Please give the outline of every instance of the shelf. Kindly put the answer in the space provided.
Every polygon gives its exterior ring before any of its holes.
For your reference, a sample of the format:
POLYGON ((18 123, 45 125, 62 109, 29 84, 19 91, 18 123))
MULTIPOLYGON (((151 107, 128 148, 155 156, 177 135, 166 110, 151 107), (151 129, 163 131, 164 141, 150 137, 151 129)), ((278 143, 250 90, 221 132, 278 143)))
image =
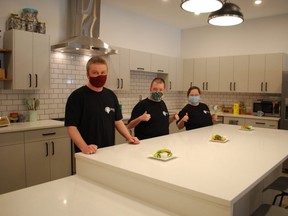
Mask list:
POLYGON ((6 78, 4 79, 0 79, 0 81, 12 81, 12 78, 6 78))
POLYGON ((13 51, 6 49, 4 49, 0 48, 0 53, 9 53, 13 51))

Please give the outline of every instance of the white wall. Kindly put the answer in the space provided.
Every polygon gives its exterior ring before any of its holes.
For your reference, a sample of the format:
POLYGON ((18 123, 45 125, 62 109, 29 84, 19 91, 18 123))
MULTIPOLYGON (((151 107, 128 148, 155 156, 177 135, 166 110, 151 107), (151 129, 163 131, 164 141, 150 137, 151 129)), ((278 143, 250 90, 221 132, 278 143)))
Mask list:
POLYGON ((270 53, 281 52, 288 53, 288 29, 287 25, 288 21, 288 14, 284 15, 259 19, 249 20, 238 26, 224 27, 207 26, 184 30, 182 31, 181 46, 182 57, 186 58, 201 57, 226 56, 265 53, 270 53))
POLYGON ((101 13, 100 36, 102 40, 112 45, 127 48, 160 54, 176 57, 180 56, 180 47, 181 33, 180 29, 167 25, 166 24, 143 17, 138 16, 132 13, 114 8, 110 6, 104 4, 102 0, 101 13))
POLYGON ((38 20, 46 23, 46 33, 50 35, 51 45, 59 41, 59 40, 63 40, 66 36, 67 22, 67 0, 51 0, 47 1, 43 0, 0 0, 0 31, 1 29, 0 38, 0 47, 3 48, 3 33, 6 29, 6 22, 11 13, 15 13, 21 15, 22 9, 25 8, 34 8, 38 10, 38 20))

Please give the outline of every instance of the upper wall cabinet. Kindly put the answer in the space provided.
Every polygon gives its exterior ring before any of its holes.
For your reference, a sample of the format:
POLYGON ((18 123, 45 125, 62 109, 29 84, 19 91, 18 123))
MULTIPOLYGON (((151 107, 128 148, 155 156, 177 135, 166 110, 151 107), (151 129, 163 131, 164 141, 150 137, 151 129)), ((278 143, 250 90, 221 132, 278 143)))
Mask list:
POLYGON ((219 87, 219 57, 211 57, 209 58, 200 58, 194 59, 194 85, 198 86, 202 91, 207 91, 214 92, 218 91, 219 87))
POLYGON ((5 88, 14 89, 46 89, 50 87, 50 39, 48 35, 24 31, 18 30, 10 30, 5 32, 4 37, 4 48, 12 50, 9 60, 5 62, 7 70, 7 76, 12 78, 12 82, 5 82, 4 85, 5 88))
POLYGON ((224 92, 248 92, 248 88, 249 58, 248 56, 230 56, 226 57, 220 57, 220 64, 219 87, 219 91, 224 92))
POLYGON ((150 53, 142 52, 143 51, 130 50, 130 70, 139 71, 151 71, 151 55, 150 53))
POLYGON ((183 90, 187 90, 192 86, 194 85, 194 59, 184 59, 183 62, 183 90))
POLYGON ((130 78, 129 57, 129 49, 115 47, 118 51, 118 54, 109 56, 109 69, 108 82, 107 82, 109 86, 112 90, 129 90, 130 88, 130 78))
POLYGON ((285 55, 281 53, 274 54, 265 54, 249 55, 249 92, 264 93, 281 93, 282 79, 282 72, 285 66, 285 55))
POLYGON ((168 61, 169 57, 161 55, 155 54, 151 54, 151 72, 162 73, 168 73, 168 61))
POLYGON ((168 83, 166 83, 166 89, 169 91, 182 91, 183 89, 183 62, 181 58, 168 57, 169 62, 168 63, 168 83))

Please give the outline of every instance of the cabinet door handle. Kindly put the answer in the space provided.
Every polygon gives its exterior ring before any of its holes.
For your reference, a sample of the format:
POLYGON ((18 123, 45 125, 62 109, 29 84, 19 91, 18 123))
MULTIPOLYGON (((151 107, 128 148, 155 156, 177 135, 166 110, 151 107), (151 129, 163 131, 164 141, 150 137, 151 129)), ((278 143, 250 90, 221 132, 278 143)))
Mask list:
POLYGON ((263 82, 261 82, 261 93, 263 90, 263 82))
POLYGON ((32 86, 32 74, 29 73, 29 88, 33 87, 32 86))
POLYGON ((137 70, 143 70, 145 69, 141 67, 137 67, 137 70))
POLYGON ((37 89, 38 85, 38 76, 39 75, 35 74, 35 86, 37 89))
POLYGON ((169 88, 171 91, 172 87, 172 82, 170 80, 169 84, 170 82, 170 88, 169 88))
POLYGON ((55 153, 55 146, 53 141, 51 142, 52 144, 52 155, 56 154, 55 153))
POLYGON ((230 82, 230 91, 232 91, 232 82, 230 82))
POLYGON ((208 90, 208 82, 206 82, 206 90, 208 90))
POLYGON ((123 89, 123 79, 121 77, 121 89, 123 89))
POLYGON ((202 90, 205 90, 205 82, 203 82, 202 85, 202 90))
POLYGON ((48 144, 49 143, 45 142, 46 148, 46 155, 45 155, 47 158, 48 154, 48 150, 49 152, 48 148, 48 144))
POLYGON ((160 69, 158 69, 157 72, 164 72, 164 70, 160 69))
POLYGON ((267 93, 267 86, 268 86, 267 82, 265 82, 265 90, 267 93))
POLYGON ((190 87, 192 87, 193 82, 190 82, 190 87))
POLYGON ((236 82, 234 82, 234 91, 236 91, 236 82))
POLYGON ((117 79, 117 89, 121 88, 120 87, 120 81, 118 77, 117 79))

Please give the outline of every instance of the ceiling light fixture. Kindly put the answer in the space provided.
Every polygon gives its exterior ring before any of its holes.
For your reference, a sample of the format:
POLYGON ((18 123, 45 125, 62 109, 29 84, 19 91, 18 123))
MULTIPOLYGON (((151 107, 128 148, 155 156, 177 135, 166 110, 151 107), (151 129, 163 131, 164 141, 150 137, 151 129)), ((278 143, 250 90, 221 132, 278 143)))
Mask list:
POLYGON ((189 12, 198 13, 206 13, 218 10, 222 7, 223 3, 219 0, 181 0, 181 8, 189 12))
POLYGON ((225 0, 223 6, 220 10, 215 11, 211 13, 210 14, 208 18, 208 23, 212 25, 221 26, 230 26, 237 25, 243 22, 244 20, 243 13, 242 15, 240 7, 235 4, 228 2, 225 0))
POLYGON ((255 0, 255 2, 253 3, 257 4, 261 4, 263 2, 260 0, 255 0))

